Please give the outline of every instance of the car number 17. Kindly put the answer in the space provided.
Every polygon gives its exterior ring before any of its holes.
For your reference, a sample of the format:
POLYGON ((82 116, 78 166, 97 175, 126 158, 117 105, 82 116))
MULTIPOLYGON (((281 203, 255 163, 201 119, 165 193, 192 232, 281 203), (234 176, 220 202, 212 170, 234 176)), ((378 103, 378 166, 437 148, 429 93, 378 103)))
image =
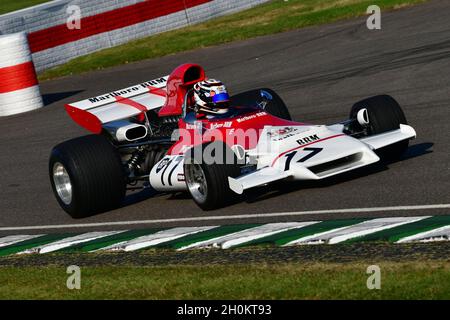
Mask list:
MULTIPOLYGON (((314 148, 310 147, 312 148, 304 148, 301 150, 309 152, 305 156, 301 157, 297 162, 298 163, 304 162, 310 159, 319 153, 324 149, 322 148, 314 148)), ((286 159, 284 171, 288 171, 290 169, 290 165, 292 160, 299 151, 295 149, 295 151, 288 153, 285 155, 286 159)))

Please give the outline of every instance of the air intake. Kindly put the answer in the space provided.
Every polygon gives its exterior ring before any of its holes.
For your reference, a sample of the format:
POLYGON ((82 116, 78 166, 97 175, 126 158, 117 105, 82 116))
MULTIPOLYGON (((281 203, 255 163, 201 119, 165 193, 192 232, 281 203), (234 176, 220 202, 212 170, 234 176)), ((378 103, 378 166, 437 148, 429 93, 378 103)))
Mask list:
POLYGON ((337 172, 346 169, 350 167, 355 163, 362 159, 363 154, 361 153, 357 153, 331 161, 310 167, 307 168, 318 176, 322 176, 337 172))

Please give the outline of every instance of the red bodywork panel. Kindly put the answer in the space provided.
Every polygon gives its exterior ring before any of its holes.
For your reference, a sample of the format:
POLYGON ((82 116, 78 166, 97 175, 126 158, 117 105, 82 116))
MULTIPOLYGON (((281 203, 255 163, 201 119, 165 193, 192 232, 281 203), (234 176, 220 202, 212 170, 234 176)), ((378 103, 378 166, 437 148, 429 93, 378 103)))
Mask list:
POLYGON ((178 116, 182 114, 182 105, 186 92, 196 83, 205 79, 205 74, 204 70, 200 65, 194 64, 183 64, 176 68, 170 75, 167 81, 166 89, 167 93, 167 99, 165 104, 159 111, 159 116, 178 116))
POLYGON ((69 115, 76 123, 95 134, 100 134, 102 131, 102 124, 100 120, 94 115, 87 111, 76 108, 66 103, 65 107, 66 111, 69 115))
POLYGON ((265 126, 296 126, 304 124, 279 118, 272 115, 262 110, 255 110, 255 111, 243 114, 232 118, 228 118, 217 120, 199 119, 193 123, 186 123, 183 118, 179 120, 180 140, 169 149, 168 154, 171 155, 184 154, 190 147, 214 141, 223 141, 231 147, 236 144, 241 145, 245 150, 255 148, 259 140, 260 135, 265 126))

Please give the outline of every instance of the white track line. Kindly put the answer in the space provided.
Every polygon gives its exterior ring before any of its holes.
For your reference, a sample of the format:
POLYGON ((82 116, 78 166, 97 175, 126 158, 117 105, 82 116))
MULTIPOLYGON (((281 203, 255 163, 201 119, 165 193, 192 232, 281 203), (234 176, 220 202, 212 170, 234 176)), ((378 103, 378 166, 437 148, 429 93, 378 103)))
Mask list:
POLYGON ((279 233, 290 230, 305 227, 319 222, 317 221, 313 221, 309 222, 301 222, 279 223, 271 223, 256 227, 240 231, 222 236, 207 240, 194 243, 178 249, 181 250, 196 248, 219 247, 223 249, 227 249, 232 247, 258 239, 279 233))
POLYGON ((436 204, 432 205, 419 205, 401 206, 379 207, 360 208, 338 209, 325 210, 303 211, 291 212, 273 213, 251 214, 217 216, 208 216, 181 218, 147 220, 125 221, 105 222, 95 223, 73 224, 51 225, 29 226, 5 227, 0 227, 0 231, 40 230, 49 229, 81 228, 92 227, 126 226, 131 225, 162 224, 167 223, 190 222, 204 221, 225 220, 234 220, 247 219, 264 218, 277 217, 302 216, 326 214, 360 213, 391 211, 406 211, 421 210, 444 209, 450 209, 450 204, 436 204))
POLYGON ((430 217, 426 216, 424 217, 402 217, 380 218, 366 221, 353 225, 339 228, 313 235, 304 237, 290 242, 284 245, 286 246, 308 244, 324 244, 322 243, 333 244, 343 242, 350 239, 363 236, 374 233, 376 232, 393 228, 425 219, 430 217))

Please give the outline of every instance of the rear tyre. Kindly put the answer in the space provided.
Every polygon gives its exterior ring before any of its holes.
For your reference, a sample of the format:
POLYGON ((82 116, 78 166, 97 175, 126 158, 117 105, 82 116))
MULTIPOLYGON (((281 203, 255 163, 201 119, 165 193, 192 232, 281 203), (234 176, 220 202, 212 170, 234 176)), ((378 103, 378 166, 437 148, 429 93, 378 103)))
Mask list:
POLYGON ((263 102, 263 109, 270 114, 279 118, 287 120, 292 120, 291 116, 286 105, 282 99, 274 90, 266 88, 262 88, 244 92, 236 95, 231 98, 231 100, 234 105, 245 106, 255 106, 262 102, 263 102))
MULTIPOLYGON (((369 122, 367 130, 368 135, 375 135, 390 131, 399 129, 401 124, 407 124, 406 118, 398 102, 392 97, 388 95, 379 95, 362 100, 354 104, 350 113, 350 119, 355 119, 359 110, 366 108, 368 112, 369 122)), ((405 152, 409 144, 409 140, 404 140, 381 149, 377 150, 377 154, 384 159, 397 159, 405 152)))
POLYGON ((89 135, 64 142, 54 147, 50 155, 49 168, 50 179, 53 191, 61 207, 74 218, 83 218, 93 214, 107 211, 119 207, 124 199, 126 191, 126 180, 123 166, 118 152, 105 137, 97 135, 89 135))
POLYGON ((234 152, 227 146, 219 141, 192 148, 186 156, 184 166, 184 173, 187 187, 195 203, 203 210, 211 210, 223 207, 235 201, 239 197, 229 187, 228 177, 236 177, 240 175, 240 165, 234 152), (211 154, 213 159, 205 158, 204 154, 211 154))

